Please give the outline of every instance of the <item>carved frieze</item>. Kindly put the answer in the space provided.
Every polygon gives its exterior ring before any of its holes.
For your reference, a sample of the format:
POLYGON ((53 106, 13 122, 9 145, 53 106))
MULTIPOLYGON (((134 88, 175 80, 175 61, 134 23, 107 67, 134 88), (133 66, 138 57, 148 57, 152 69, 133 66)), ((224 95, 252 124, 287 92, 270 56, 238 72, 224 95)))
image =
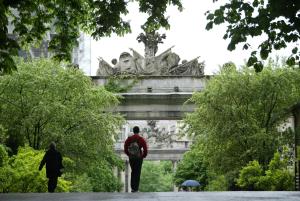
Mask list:
POLYGON ((113 59, 111 65, 107 62, 101 57, 98 58, 99 66, 97 71, 97 75, 107 76, 114 75, 123 74, 146 75, 182 75, 199 76, 204 75, 204 61, 198 62, 198 57, 190 61, 183 60, 180 65, 180 56, 173 52, 172 51, 173 46, 157 56, 154 55, 157 51, 157 47, 158 43, 162 43, 162 39, 164 39, 166 35, 160 35, 157 33, 153 33, 151 34, 140 34, 138 38, 138 42, 143 42, 145 45, 145 57, 138 53, 138 52, 131 48, 130 49, 132 53, 124 52, 120 54, 119 60, 113 59))

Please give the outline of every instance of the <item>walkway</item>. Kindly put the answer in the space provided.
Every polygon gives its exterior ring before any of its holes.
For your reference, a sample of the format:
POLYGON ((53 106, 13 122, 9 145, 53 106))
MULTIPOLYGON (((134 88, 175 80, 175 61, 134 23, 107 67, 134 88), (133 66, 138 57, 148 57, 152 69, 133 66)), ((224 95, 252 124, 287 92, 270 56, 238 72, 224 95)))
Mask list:
POLYGON ((0 201, 99 201, 103 200, 108 201, 300 201, 300 192, 180 192, 176 193, 170 192, 164 193, 100 193, 55 193, 51 194, 47 193, 29 193, 23 194, 19 193, 13 194, 14 193, 6 194, 0 194, 0 201))

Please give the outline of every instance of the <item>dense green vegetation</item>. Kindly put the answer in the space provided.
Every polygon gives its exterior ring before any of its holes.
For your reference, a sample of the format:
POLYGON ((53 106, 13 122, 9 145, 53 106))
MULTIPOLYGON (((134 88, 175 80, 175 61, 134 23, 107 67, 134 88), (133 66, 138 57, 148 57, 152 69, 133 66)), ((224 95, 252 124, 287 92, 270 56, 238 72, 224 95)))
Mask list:
POLYGON ((192 150, 185 153, 183 159, 179 163, 174 177, 174 181, 176 186, 180 186, 185 180, 194 180, 198 181, 201 185, 199 189, 204 190, 204 188, 207 184, 208 180, 208 171, 206 166, 204 163, 202 156, 201 150, 196 148, 193 148, 192 150))
MULTIPOLYGON (((0 145, 1 158, 0 171, 0 192, 4 193, 11 192, 47 192, 47 179, 45 175, 45 168, 40 172, 38 169, 39 164, 42 159, 44 155, 44 151, 35 150, 27 146, 25 147, 20 147, 18 154, 10 158, 3 145, 0 145)), ((58 180, 58 185, 56 191, 61 192, 69 191, 71 186, 71 182, 66 180, 64 177, 58 180)), ((66 163, 66 161, 63 162, 66 163)))
MULTIPOLYGON (((89 77, 88 79, 81 71, 73 68, 68 68, 66 64, 55 62, 48 60, 41 59, 30 62, 16 61, 20 70, 11 75, 5 75, 0 78, 0 124, 1 144, 6 145, 9 156, 14 157, 19 157, 21 147, 29 146, 37 150, 42 150, 46 149, 51 141, 55 141, 59 150, 64 156, 69 158, 72 162, 66 168, 65 179, 72 182, 75 185, 68 188, 73 191, 91 190, 96 191, 114 191, 119 189, 120 185, 117 179, 113 176, 112 171, 113 167, 117 166, 122 169, 122 163, 113 152, 113 137, 121 124, 123 123, 123 119, 118 115, 108 112, 107 109, 117 104, 118 100, 116 96, 106 90, 102 87, 94 87, 89 77)), ((34 165, 30 163, 30 167, 22 167, 35 171, 34 165)), ((26 158, 20 156, 20 160, 25 160, 21 163, 27 164, 26 158)), ((13 160, 9 160, 9 166, 14 167, 13 160)), ((26 154, 31 154, 30 149, 26 149, 21 153, 28 151, 26 154)), ((28 191, 35 191, 36 189, 29 188, 28 191)), ((39 188, 40 192, 45 188, 39 188)), ((37 156, 36 161, 40 158, 37 156)))
POLYGON ((170 161, 162 161, 158 162, 144 161, 143 164, 140 183, 140 191, 143 192, 164 192, 173 191, 173 180, 172 182, 173 175, 173 171, 172 162, 170 161))
MULTIPOLYGON (((300 65, 300 52, 297 43, 300 38, 300 0, 253 0, 251 1, 235 0, 224 3, 216 10, 207 12, 207 18, 208 22, 206 28, 208 30, 212 29, 214 25, 218 25, 224 23, 226 24, 227 28, 226 32, 223 37, 225 39, 229 39, 230 41, 227 49, 231 51, 235 49, 238 44, 243 45, 243 49, 251 48, 251 45, 248 43, 251 38, 259 36, 265 36, 257 48, 259 49, 260 58, 264 60, 268 58, 269 54, 273 51, 283 49, 290 45, 294 45, 291 54, 287 61, 287 64, 292 65, 300 65)), ((263 64, 258 57, 257 51, 253 51, 247 63, 250 67, 253 65, 257 72, 263 70, 263 64)))
MULTIPOLYGON (((208 171, 208 185, 206 189, 217 190, 216 187, 221 183, 226 186, 227 190, 241 189, 241 186, 237 186, 236 180, 239 175, 239 171, 251 161, 256 161, 261 167, 263 171, 267 171, 275 152, 285 146, 293 148, 294 138, 294 133, 290 130, 281 131, 277 128, 291 115, 291 107, 300 101, 300 73, 298 69, 273 67, 277 65, 271 64, 265 67, 264 71, 258 74, 253 70, 246 68, 240 70, 236 70, 234 65, 228 65, 221 70, 220 74, 211 79, 208 83, 204 91, 194 94, 191 100, 195 103, 197 107, 196 111, 187 117, 186 121, 189 126, 189 132, 194 138, 196 142, 195 146, 192 148, 192 152, 198 153, 198 159, 208 171)), ((186 178, 178 173, 184 169, 179 167, 177 171, 177 180, 186 178)), ((199 172, 195 167, 199 168, 203 166, 196 166, 190 170, 190 173, 199 172)), ((293 160, 293 155, 289 154, 289 160, 293 160)), ((187 166, 191 162, 186 162, 182 167, 187 166)), ((286 190, 291 189, 287 186, 286 190)), ((293 153, 293 149, 289 152, 293 153)))
POLYGON ((264 170, 257 160, 251 161, 246 166, 241 169, 237 183, 243 190, 266 190, 268 191, 273 190, 277 191, 288 190, 294 190, 294 179, 293 174, 291 174, 292 171, 287 168, 288 166, 289 158, 283 157, 278 152, 274 154, 274 158, 270 162, 267 170, 264 170))

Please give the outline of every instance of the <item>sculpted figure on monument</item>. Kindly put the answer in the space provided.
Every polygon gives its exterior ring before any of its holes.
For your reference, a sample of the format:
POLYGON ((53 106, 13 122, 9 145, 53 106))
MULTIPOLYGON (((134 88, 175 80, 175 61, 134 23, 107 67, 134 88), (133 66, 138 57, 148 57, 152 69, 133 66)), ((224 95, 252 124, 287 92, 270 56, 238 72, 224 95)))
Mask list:
POLYGON ((160 35, 160 34, 154 31, 147 33, 141 33, 137 38, 138 42, 143 42, 145 46, 145 57, 138 53, 138 52, 131 48, 129 49, 132 51, 132 55, 127 52, 123 52, 120 56, 118 61, 114 58, 112 62, 114 66, 110 66, 107 62, 100 57, 99 59, 99 67, 97 71, 97 75, 109 76, 112 75, 125 74, 148 75, 176 75, 199 76, 204 75, 204 62, 198 62, 198 57, 190 61, 185 60, 179 65, 180 57, 175 53, 171 51, 174 46, 168 49, 157 56, 155 56, 158 48, 158 43, 163 43, 162 40, 166 38, 165 34, 160 35))
POLYGON ((116 69, 115 69, 106 62, 102 57, 98 57, 99 65, 98 69, 97 70, 96 75, 101 75, 105 76, 112 75, 116 74, 116 69))
POLYGON ((145 57, 147 58, 154 57, 158 49, 158 44, 160 43, 164 43, 161 41, 167 37, 165 36, 167 35, 163 34, 162 35, 157 32, 154 31, 148 32, 145 31, 145 35, 144 33, 139 34, 139 35, 137 38, 138 42, 143 42, 145 46, 145 57))
POLYGON ((123 73, 132 74, 136 74, 137 72, 137 71, 134 59, 131 54, 127 53, 129 52, 124 52, 120 55, 119 60, 119 61, 115 66, 115 67, 121 74, 123 73))
POLYGON ((169 69, 174 68, 172 67, 178 66, 179 60, 180 62, 180 57, 175 53, 171 52, 171 50, 173 47, 173 46, 167 50, 156 57, 156 61, 155 64, 159 70, 161 76, 162 75, 169 75, 169 69))
POLYGON ((164 127, 161 127, 157 126, 158 121, 154 120, 151 120, 147 121, 147 128, 142 131, 143 136, 145 133, 145 136, 149 142, 152 142, 152 144, 161 147, 171 147, 173 142, 174 142, 176 137, 176 133, 173 131, 169 130, 164 127))
POLYGON ((182 64, 172 67, 169 70, 169 74, 174 75, 195 75, 197 76, 204 75, 204 67, 205 65, 204 61, 199 63, 198 60, 199 57, 196 58, 188 62, 187 60, 183 60, 182 63, 182 64))

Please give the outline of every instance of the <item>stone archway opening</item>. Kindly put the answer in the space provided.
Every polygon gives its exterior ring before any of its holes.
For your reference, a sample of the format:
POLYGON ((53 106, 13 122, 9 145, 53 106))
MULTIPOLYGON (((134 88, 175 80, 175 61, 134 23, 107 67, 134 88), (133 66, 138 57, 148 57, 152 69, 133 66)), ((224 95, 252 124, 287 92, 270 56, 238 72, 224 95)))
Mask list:
MULTIPOLYGON (((130 192, 130 177, 131 171, 128 159, 124 152, 123 145, 124 147, 124 142, 128 136, 132 135, 132 129, 135 125, 140 127, 140 135, 146 139, 148 146, 148 155, 145 161, 172 161, 172 168, 173 174, 176 170, 177 164, 182 158, 184 153, 189 150, 191 142, 183 132, 182 134, 182 124, 183 124, 181 120, 127 120, 126 124, 122 128, 116 143, 115 146, 116 153, 120 155, 123 160, 125 164, 125 171, 115 170, 115 174, 124 185, 122 191, 125 192, 130 192)), ((173 192, 178 190, 174 184, 173 187, 173 192)))
MULTIPOLYGON (((121 96, 120 104, 113 110, 116 112, 122 114, 127 121, 144 121, 144 122, 149 130, 139 129, 152 137, 152 141, 156 137, 154 143, 157 147, 150 147, 148 156, 146 160, 166 160, 173 161, 174 171, 178 161, 182 159, 183 155, 189 148, 190 141, 171 140, 173 135, 170 132, 166 134, 163 130, 155 130, 157 122, 162 121, 181 121, 187 113, 193 112, 195 107, 191 102, 187 102, 194 92, 203 90, 209 77, 210 76, 199 75, 195 75, 189 74, 191 75, 140 75, 138 79, 127 77, 118 81, 118 85, 126 86, 130 83, 136 83, 127 92, 117 94, 121 96)), ((115 170, 115 174, 124 185, 122 191, 125 192, 130 192, 130 168, 127 156, 125 155, 123 150, 124 142, 128 135, 123 133, 131 133, 130 128, 134 128, 126 125, 121 129, 122 131, 119 137, 120 141, 116 143, 115 150, 123 160, 125 164, 125 171, 115 170)), ((96 76, 91 78, 96 85, 106 85, 109 81, 107 76, 96 76)))

